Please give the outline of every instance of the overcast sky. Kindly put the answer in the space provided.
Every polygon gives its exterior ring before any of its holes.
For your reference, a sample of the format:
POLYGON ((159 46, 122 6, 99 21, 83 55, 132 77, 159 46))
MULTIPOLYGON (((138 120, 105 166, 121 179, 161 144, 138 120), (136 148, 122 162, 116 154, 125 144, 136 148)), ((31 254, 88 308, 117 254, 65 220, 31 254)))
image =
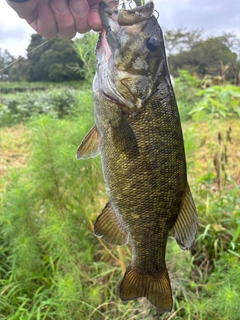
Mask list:
MULTIPOLYGON (((224 32, 233 32, 240 37, 240 0, 155 0, 155 6, 159 13, 159 22, 163 28, 170 29, 175 29, 181 27, 192 29, 200 28, 207 34, 218 35, 224 32)), ((30 41, 30 35, 34 33, 30 26, 23 20, 19 18, 15 12, 10 8, 4 0, 0 0, 0 48, 8 50, 15 57, 26 54, 26 49, 30 41)))

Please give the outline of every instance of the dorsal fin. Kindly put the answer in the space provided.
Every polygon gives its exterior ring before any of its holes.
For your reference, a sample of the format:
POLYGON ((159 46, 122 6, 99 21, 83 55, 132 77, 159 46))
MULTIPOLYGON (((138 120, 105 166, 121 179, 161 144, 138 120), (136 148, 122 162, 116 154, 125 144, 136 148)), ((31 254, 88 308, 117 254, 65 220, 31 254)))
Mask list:
POLYGON ((76 156, 77 160, 82 159, 91 158, 97 156, 100 152, 100 135, 95 125, 88 133, 83 140, 80 145, 77 151, 77 155, 76 156))
POLYGON ((96 236, 101 238, 110 244, 115 245, 124 245, 128 243, 128 235, 124 230, 121 225, 116 216, 112 211, 110 204, 108 202, 98 217, 94 226, 94 232, 96 236))
POLYGON ((180 247, 184 250, 190 249, 195 239, 197 231, 198 221, 196 209, 188 183, 186 189, 183 199, 180 213, 179 214, 177 220, 172 229, 171 232, 175 238, 180 247))

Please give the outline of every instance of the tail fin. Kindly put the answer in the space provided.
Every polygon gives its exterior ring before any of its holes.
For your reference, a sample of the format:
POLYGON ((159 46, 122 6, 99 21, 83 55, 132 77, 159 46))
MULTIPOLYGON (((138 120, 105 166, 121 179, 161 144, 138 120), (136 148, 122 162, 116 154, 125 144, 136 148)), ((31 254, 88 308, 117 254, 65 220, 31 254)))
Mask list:
POLYGON ((165 312, 171 311, 173 306, 171 286, 167 269, 160 273, 156 275, 146 274, 136 269, 129 267, 126 272, 120 286, 120 296, 123 301, 133 300, 141 297, 145 297, 155 306, 165 312))

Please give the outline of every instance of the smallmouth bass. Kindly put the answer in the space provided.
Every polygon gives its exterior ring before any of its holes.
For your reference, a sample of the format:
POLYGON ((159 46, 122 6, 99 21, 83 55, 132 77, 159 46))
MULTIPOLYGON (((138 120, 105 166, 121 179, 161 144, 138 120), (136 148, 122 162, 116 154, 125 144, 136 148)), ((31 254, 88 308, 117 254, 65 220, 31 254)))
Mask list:
POLYGON ((145 297, 155 306, 164 311, 171 311, 173 304, 171 286, 165 260, 166 243, 170 231, 182 249, 189 249, 193 243, 197 232, 197 213, 187 180, 186 163, 181 125, 174 93, 171 83, 168 69, 162 31, 153 13, 153 1, 130 10, 106 7, 102 2, 99 8, 105 30, 100 34, 96 49, 97 61, 97 70, 93 84, 95 125, 85 137, 77 152, 77 159, 81 159, 93 157, 101 153, 104 177, 109 201, 98 217, 94 227, 95 235, 114 245, 130 244, 132 251, 132 261, 127 269, 120 286, 120 297, 124 301, 145 297))

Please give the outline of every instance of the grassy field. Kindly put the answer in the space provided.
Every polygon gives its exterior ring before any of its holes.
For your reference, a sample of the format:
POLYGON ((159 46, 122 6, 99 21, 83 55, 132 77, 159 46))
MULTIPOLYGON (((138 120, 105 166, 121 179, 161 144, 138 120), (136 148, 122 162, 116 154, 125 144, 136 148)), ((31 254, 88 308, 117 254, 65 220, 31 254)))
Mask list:
MULTIPOLYGON (((145 298, 123 304, 118 297, 118 286, 124 271, 130 260, 130 251, 128 247, 113 247, 94 237, 92 230, 95 219, 107 201, 102 175, 100 158, 80 161, 75 161, 75 153, 80 142, 93 124, 91 92, 78 90, 62 93, 54 90, 45 94, 45 99, 51 107, 44 113, 41 108, 42 92, 35 96, 35 105, 41 112, 32 114, 29 110, 33 105, 25 99, 23 106, 21 94, 3 96, 3 106, 11 106, 15 100, 14 118, 10 117, 10 113, 3 116, 0 131, 0 265, 0 319, 62 319, 66 320, 93 319, 159 319, 204 320, 208 319, 239 320, 240 280, 240 187, 240 121, 238 117, 217 117, 208 112, 204 119, 183 121, 183 125, 189 180, 199 215, 199 229, 196 241, 191 251, 182 251, 170 236, 167 251, 167 263, 172 283, 174 298, 174 310, 168 314, 162 314, 148 303, 145 298), (72 101, 67 110, 65 102, 72 101)), ((182 98, 179 93, 182 111, 188 97, 182 98)))

